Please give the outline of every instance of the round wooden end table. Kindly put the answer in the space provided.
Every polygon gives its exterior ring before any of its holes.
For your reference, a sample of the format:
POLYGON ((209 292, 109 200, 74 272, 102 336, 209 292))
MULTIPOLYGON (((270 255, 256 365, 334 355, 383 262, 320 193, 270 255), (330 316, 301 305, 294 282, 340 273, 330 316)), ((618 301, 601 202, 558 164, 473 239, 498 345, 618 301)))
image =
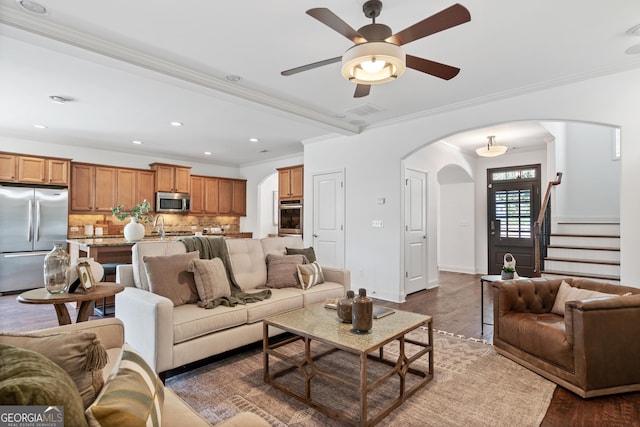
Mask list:
POLYGON ((73 293, 51 294, 43 287, 24 292, 17 297, 18 302, 29 304, 53 304, 58 318, 59 325, 64 325, 72 323, 66 303, 81 303, 78 312, 76 322, 80 322, 87 321, 90 313, 92 312, 94 301, 104 298, 112 296, 124 290, 123 286, 117 283, 110 283, 102 282, 94 286, 94 290, 87 292, 80 288, 73 293))

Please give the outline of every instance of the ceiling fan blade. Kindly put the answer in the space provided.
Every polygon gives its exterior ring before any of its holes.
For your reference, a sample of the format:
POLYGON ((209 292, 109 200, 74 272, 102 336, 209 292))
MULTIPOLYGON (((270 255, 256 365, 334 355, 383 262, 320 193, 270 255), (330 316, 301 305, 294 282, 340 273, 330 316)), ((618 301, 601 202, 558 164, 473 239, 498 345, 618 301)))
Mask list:
POLYGON ((315 8, 307 10, 306 13, 344 36, 356 44, 362 43, 367 41, 361 34, 327 8, 315 8))
POLYGON ((459 4, 454 5, 435 14, 397 33, 386 39, 386 41, 400 46, 447 29, 470 21, 471 17, 469 11, 463 6, 459 4))
POLYGON ((281 75, 285 76, 289 76, 295 74, 322 66, 327 65, 341 61, 342 56, 336 57, 308 64, 302 66, 287 70, 281 72, 281 75))
POLYGON ((368 96, 370 92, 371 86, 372 85, 361 84, 357 84, 356 89, 354 94, 354 98, 358 98, 368 96))
POLYGON ((435 76, 445 80, 449 80, 455 77, 460 71, 460 69, 455 67, 421 58, 406 54, 406 66, 415 70, 435 76))

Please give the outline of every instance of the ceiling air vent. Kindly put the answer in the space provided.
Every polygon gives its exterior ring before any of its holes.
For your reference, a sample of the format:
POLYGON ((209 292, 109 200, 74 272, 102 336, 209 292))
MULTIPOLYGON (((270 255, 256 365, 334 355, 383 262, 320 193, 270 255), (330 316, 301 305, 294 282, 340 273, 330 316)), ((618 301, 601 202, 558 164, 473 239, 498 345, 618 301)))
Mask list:
POLYGON ((366 103, 348 110, 346 110, 346 113, 352 114, 360 116, 366 116, 375 113, 383 111, 382 109, 378 107, 368 103, 366 103))

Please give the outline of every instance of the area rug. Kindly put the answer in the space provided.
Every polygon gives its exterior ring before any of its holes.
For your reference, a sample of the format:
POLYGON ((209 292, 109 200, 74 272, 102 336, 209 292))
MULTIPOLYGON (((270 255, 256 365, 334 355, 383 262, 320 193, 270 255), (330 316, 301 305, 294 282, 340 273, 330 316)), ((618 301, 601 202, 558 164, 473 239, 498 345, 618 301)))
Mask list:
MULTIPOLYGON (((492 345, 478 340, 468 339, 439 331, 434 334, 434 379, 380 422, 380 426, 538 426, 544 418, 555 388, 554 384, 495 352, 492 345)), ((202 416, 214 425, 242 411, 257 413, 273 426, 341 426, 341 423, 326 416, 285 393, 265 384, 263 380, 263 357, 260 349, 253 349, 166 379, 166 384, 202 416)), ((318 381, 312 392, 332 405, 343 406, 339 409, 358 414, 357 396, 349 390, 343 390, 318 381)), ((323 367, 341 375, 358 374, 357 358, 342 352, 336 352, 322 359, 323 367)), ((369 401, 370 409, 375 410, 376 403, 397 390, 397 382, 391 381, 381 388, 369 401)), ((416 330, 413 337, 426 341, 427 330, 416 330)), ((291 377, 282 379, 296 384, 302 377, 293 372, 291 377)), ((396 354, 397 346, 385 346, 385 355, 396 354)), ((295 354, 303 349, 294 346, 287 350, 295 354)))

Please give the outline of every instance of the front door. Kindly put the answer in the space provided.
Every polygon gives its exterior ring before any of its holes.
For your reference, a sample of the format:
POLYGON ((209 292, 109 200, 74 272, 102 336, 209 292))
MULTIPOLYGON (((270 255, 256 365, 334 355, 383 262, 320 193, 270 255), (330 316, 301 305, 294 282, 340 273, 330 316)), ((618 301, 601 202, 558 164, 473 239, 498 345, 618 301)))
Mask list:
POLYGON ((405 295, 426 289, 428 277, 427 270, 427 247, 426 224, 426 197, 427 175, 423 172, 407 169, 405 175, 405 295))
POLYGON ((313 244, 318 262, 325 267, 344 268, 344 189, 343 172, 335 172, 331 173, 313 175, 313 244))
POLYGON ((501 274, 505 253, 511 253, 516 261, 516 271, 519 276, 533 277, 535 263, 533 225, 538 215, 540 207, 540 165, 522 166, 487 170, 488 189, 487 193, 488 219, 488 274, 501 274))

